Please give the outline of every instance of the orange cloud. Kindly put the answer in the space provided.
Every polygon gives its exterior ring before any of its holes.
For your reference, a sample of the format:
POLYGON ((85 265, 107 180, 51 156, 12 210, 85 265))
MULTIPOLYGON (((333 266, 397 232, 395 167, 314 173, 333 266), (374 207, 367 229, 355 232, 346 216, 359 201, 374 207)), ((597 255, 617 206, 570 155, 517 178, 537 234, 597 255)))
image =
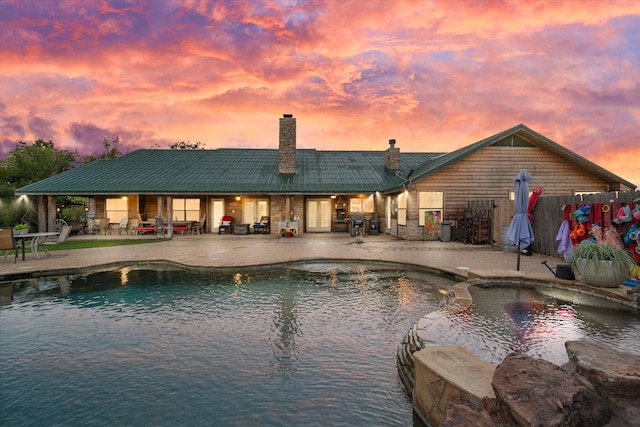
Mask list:
POLYGON ((88 151, 101 144, 100 133, 120 135, 122 142, 134 146, 155 146, 185 140, 206 142, 207 147, 277 147, 277 118, 288 112, 298 117, 298 137, 301 148, 385 150, 389 138, 396 138, 402 151, 450 151, 515 125, 523 123, 639 186, 640 172, 628 159, 638 157, 637 130, 640 126, 640 49, 640 3, 635 1, 553 1, 361 1, 291 2, 271 1, 231 2, 196 0, 170 2, 89 0, 82 3, 4 0, 0 16, 2 63, 0 70, 0 146, 4 152, 18 139, 54 139, 55 145, 88 151))

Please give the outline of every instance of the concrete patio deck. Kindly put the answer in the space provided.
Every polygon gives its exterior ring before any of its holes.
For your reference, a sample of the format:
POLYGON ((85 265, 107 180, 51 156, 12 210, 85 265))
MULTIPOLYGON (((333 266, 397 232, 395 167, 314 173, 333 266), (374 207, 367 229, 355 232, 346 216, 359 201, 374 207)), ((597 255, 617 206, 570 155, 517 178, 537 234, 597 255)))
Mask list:
MULTIPOLYGON (((14 264, 13 257, 0 258, 0 280, 7 280, 16 276, 48 274, 63 271, 129 262, 166 261, 197 267, 232 267, 253 266, 311 259, 328 259, 382 261, 413 264, 456 274, 465 278, 469 270, 493 271, 504 270, 516 270, 517 256, 515 252, 502 252, 498 246, 464 244, 459 242, 422 241, 407 241, 384 235, 366 236, 363 243, 356 243, 355 238, 345 233, 315 234, 307 233, 297 238, 280 238, 269 235, 221 235, 208 233, 199 235, 178 236, 148 244, 69 250, 52 252, 57 256, 37 258, 32 254, 27 254, 25 262, 20 259, 14 264)), ((553 279, 553 275, 541 262, 547 259, 552 267, 564 261, 560 258, 535 255, 528 257, 522 255, 520 271, 527 277, 547 279, 553 279)), ((145 236, 108 235, 104 236, 80 235, 70 236, 69 240, 96 239, 141 239, 145 236)))

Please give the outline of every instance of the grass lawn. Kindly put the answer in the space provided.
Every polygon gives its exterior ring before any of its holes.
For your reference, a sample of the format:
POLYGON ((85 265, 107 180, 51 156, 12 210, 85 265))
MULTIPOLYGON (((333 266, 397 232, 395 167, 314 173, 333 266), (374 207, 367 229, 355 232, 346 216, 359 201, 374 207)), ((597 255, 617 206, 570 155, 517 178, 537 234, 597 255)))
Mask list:
MULTIPOLYGON (((148 244, 153 243, 161 242, 164 240, 158 239, 125 239, 121 240, 113 239, 111 240, 85 240, 75 241, 71 240, 61 243, 47 246, 47 248, 50 252, 54 251, 78 249, 95 248, 116 246, 148 244)), ((29 246, 25 244, 25 253, 31 253, 29 246)))

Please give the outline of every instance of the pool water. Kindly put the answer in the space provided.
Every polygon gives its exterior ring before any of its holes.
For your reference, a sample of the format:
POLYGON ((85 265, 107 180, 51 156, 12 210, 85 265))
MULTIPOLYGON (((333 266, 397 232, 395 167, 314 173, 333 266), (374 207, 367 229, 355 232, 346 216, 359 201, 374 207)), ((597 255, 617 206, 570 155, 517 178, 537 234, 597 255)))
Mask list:
POLYGON ((428 315, 428 327, 419 332, 424 342, 443 344, 457 344, 465 346, 480 358, 490 363, 499 364, 510 352, 522 353, 560 365, 569 362, 565 347, 565 341, 585 339, 603 344, 616 350, 640 356, 640 311, 602 298, 565 290, 541 287, 503 286, 487 287, 473 286, 468 289, 473 299, 471 310, 463 313, 454 313, 444 310, 428 315))
POLYGON ((404 393, 395 366, 396 344, 419 317, 438 308, 444 291, 455 283, 444 277, 402 269, 352 263, 312 263, 300 268, 279 268, 261 271, 226 273, 124 269, 72 277, 15 283, 12 302, 0 308, 0 426, 46 425, 83 426, 140 425, 169 426, 281 426, 285 425, 326 426, 413 426, 412 403, 404 393))

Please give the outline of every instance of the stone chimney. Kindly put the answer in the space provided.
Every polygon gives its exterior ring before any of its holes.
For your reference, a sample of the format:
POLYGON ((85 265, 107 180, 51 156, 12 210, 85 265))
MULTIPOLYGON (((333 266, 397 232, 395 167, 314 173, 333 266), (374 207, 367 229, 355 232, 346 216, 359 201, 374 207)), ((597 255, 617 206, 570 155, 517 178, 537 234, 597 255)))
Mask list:
POLYGON ((279 120, 279 174, 296 174, 296 120, 292 114, 285 114, 279 120))
POLYGON ((396 139, 389 139, 389 148, 385 152, 385 168, 389 174, 394 174, 400 170, 400 149, 395 147, 396 139))

